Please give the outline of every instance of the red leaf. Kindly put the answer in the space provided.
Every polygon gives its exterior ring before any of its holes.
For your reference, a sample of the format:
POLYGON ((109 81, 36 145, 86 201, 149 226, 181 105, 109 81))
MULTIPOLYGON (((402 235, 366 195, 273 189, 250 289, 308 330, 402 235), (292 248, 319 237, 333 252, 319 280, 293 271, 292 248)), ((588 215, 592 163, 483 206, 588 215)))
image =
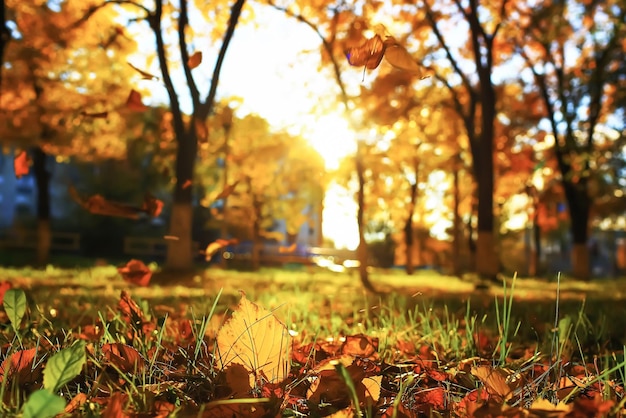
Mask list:
POLYGON ((34 363, 37 352, 36 348, 31 348, 14 352, 5 359, 0 366, 0 382, 5 379, 10 379, 16 382, 20 385, 25 385, 34 383, 38 381, 42 378, 43 364, 41 361, 36 367, 34 363))
POLYGON ((383 42, 379 35, 375 35, 374 37, 367 40, 360 46, 350 48, 345 51, 346 56, 350 65, 355 66, 364 66, 368 69, 373 69, 377 68, 382 60, 385 51, 385 47, 383 42))
POLYGON ((144 369, 145 364, 144 360, 138 351, 131 346, 120 343, 107 343, 102 346, 102 351, 107 362, 115 366, 123 373, 139 372, 144 369))
POLYGON ((123 267, 118 268, 118 272, 122 275, 122 278, 126 281, 139 286, 148 286, 152 275, 152 271, 141 261, 139 260, 132 259, 123 267))
POLYGON ((190 56, 187 63, 190 69, 193 69, 197 67, 201 64, 202 60, 202 53, 203 52, 197 51, 190 56))
POLYGON ((29 173, 29 159, 27 155, 26 151, 21 151, 14 159, 14 170, 16 178, 21 178, 29 173))
POLYGON ((142 98, 140 93, 133 89, 130 93, 127 100, 126 104, 127 108, 132 111, 141 112, 146 111, 149 107, 142 103, 142 98))
POLYGON ((3 299, 6 292, 8 290, 12 288, 12 286, 11 282, 6 281, 2 281, 1 283, 0 281, 0 304, 4 303, 3 302, 3 299))
POLYGON ((164 205, 162 201, 156 198, 149 194, 146 194, 142 208, 146 211, 147 214, 153 217, 158 217, 161 213, 164 205))

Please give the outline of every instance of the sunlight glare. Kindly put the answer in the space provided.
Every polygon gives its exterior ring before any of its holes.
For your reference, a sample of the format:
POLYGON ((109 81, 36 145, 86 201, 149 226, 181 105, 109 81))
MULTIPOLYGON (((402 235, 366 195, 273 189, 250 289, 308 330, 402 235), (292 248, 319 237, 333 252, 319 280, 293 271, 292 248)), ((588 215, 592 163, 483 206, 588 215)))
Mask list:
POLYGON ((345 119, 338 115, 331 114, 315 119, 312 116, 310 121, 307 125, 313 128, 308 132, 304 133, 314 148, 319 152, 323 159, 327 170, 334 170, 338 168, 340 163, 343 158, 356 152, 356 144, 354 132, 350 129, 349 124, 345 119))
POLYGON ((322 226, 323 236, 333 242, 336 248, 355 250, 359 244, 358 229, 356 218, 357 206, 350 192, 337 184, 333 183, 328 188, 324 200, 324 205, 322 226))

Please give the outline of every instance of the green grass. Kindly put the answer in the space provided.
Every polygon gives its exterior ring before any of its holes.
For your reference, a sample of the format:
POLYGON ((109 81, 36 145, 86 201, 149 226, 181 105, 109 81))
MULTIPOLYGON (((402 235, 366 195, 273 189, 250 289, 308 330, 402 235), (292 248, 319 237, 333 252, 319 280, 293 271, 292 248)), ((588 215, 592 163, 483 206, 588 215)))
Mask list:
MULTIPOLYGON (((112 393, 124 393, 126 405, 135 411, 155 411, 155 399, 166 399, 180 411, 199 411, 205 408, 235 408, 220 393, 220 387, 231 385, 216 368, 211 356, 215 337, 228 309, 236 305, 243 289, 250 300, 270 310, 289 328, 299 348, 314 343, 340 346, 343 338, 362 334, 378 342, 376 363, 393 365, 390 372, 378 371, 396 407, 410 408, 409 398, 444 386, 450 405, 460 402, 473 388, 488 384, 461 367, 465 363, 478 365, 485 361, 496 368, 519 374, 525 386, 506 402, 508 407, 528 407, 537 399, 577 401, 588 386, 599 387, 603 398, 612 399, 614 412, 624 407, 623 399, 607 388, 622 386, 626 372, 623 350, 626 334, 622 309, 626 292, 626 281, 581 283, 570 280, 545 281, 507 278, 503 285, 477 292, 470 277, 465 280, 422 271, 411 278, 399 272, 372 272, 372 281, 384 293, 372 296, 363 291, 356 276, 315 269, 292 271, 265 269, 255 274, 214 269, 200 270, 190 276, 158 275, 150 288, 133 288, 120 278, 114 265, 76 269, 45 268, 0 269, 0 276, 26 292, 28 309, 17 333, 6 316, 0 316, 0 337, 10 348, 1 358, 23 347, 43 347, 53 353, 70 346, 79 334, 98 324, 102 332, 91 340, 88 364, 74 382, 60 391, 67 402, 79 391, 94 399, 102 391, 110 403, 112 393), (146 364, 141 370, 127 370, 110 361, 102 351, 104 345, 120 343, 133 347, 146 364), (126 321, 117 308, 122 290, 129 290, 150 325, 148 329, 126 321), (570 368, 577 364, 586 365, 587 380, 565 395, 558 383, 574 375, 570 368), (422 371, 431 369, 458 373, 439 384, 425 378, 422 371), (189 319, 192 336, 178 343, 172 329, 189 319), (405 362, 421 368, 421 374, 402 372, 405 362)), ((362 400, 363 376, 349 366, 336 371, 349 390, 343 395, 354 410, 372 417, 377 407, 362 400)), ((18 412, 26 399, 17 386, 6 379, 2 380, 3 412, 10 415, 18 412)), ((245 399, 254 405, 266 397, 262 384, 245 399)), ((299 374, 287 386, 291 397, 308 378, 299 374)), ((85 408, 93 408, 95 417, 106 405, 90 400, 85 408)), ((283 414, 299 416, 295 409, 285 408, 283 414)))

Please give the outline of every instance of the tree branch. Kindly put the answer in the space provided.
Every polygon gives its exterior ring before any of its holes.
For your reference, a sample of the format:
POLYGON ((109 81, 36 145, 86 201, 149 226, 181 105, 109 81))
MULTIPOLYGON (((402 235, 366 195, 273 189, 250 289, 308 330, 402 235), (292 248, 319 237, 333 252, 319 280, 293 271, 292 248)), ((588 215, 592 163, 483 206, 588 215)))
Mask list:
POLYGON ((200 105, 200 100, 198 88, 192 75, 191 69, 189 66, 189 56, 186 43, 185 30, 188 24, 188 7, 187 0, 180 0, 180 10, 178 26, 178 38, 183 70, 185 74, 186 80, 190 93, 194 109, 198 109, 200 105))
POLYGON ((212 112, 214 104, 221 71, 226 52, 233 36, 235 28, 238 22, 241 12, 246 0, 236 0, 232 7, 229 21, 213 72, 209 91, 204 101, 197 110, 199 117, 203 120, 212 112))

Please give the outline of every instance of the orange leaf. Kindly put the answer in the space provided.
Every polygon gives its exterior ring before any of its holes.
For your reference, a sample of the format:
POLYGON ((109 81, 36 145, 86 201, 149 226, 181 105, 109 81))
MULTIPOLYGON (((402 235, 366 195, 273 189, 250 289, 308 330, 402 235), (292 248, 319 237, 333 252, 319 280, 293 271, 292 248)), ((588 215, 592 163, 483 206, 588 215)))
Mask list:
POLYGON ((125 418, 130 416, 124 412, 124 406, 128 400, 128 396, 125 392, 117 391, 112 394, 107 403, 106 408, 102 411, 101 416, 103 418, 125 418))
POLYGON ((65 413, 70 414, 78 410, 82 405, 86 403, 87 399, 87 395, 84 393, 79 393, 73 397, 71 401, 67 404, 64 410, 65 413))
POLYGON ((217 358, 219 366, 223 369, 234 364, 240 364, 248 371, 251 379, 263 377, 266 382, 275 383, 283 381, 287 376, 290 368, 291 356, 291 339, 286 327, 269 311, 247 300, 245 293, 241 292, 242 297, 239 304, 232 315, 220 329, 217 335, 217 358))
POLYGON ((144 319, 144 315, 142 311, 135 301, 134 301, 126 291, 122 290, 120 300, 118 303, 118 310, 120 311, 122 318, 127 324, 131 325, 136 328, 140 327, 143 323, 144 319))
POLYGON ((283 254, 287 254, 295 252, 297 248, 297 243, 293 242, 290 246, 279 246, 279 253, 283 254))
POLYGON ((26 151, 21 151, 14 159, 14 170, 16 178, 21 178, 29 173, 29 159, 26 151))
POLYGON ((125 266, 118 268, 118 271, 124 280, 133 284, 140 286, 148 286, 152 276, 152 272, 141 260, 131 259, 125 266))
POLYGON ((237 239, 233 238, 234 239, 218 239, 208 245, 204 253, 205 253, 206 261, 210 261, 212 257, 216 252, 225 247, 229 245, 233 245, 239 242, 237 239))
POLYGON ((374 37, 367 40, 360 46, 350 48, 345 51, 346 56, 350 65, 355 66, 364 66, 368 69, 374 69, 378 67, 383 57, 385 50, 385 46, 379 35, 375 35, 374 37))
POLYGON ((398 69, 418 73, 423 73, 423 69, 417 63, 406 49, 401 45, 392 37, 387 37, 384 43, 385 45, 384 55, 387 62, 398 69))
POLYGON ((142 208, 146 211, 147 214, 153 217, 158 217, 161 213, 164 205, 162 201, 149 194, 146 194, 142 208))
POLYGON ((192 185, 192 181, 189 179, 187 179, 182 185, 181 187, 183 190, 191 186, 192 185))
POLYGON ((115 366, 123 373, 140 372, 145 367, 145 361, 139 352, 131 346, 120 343, 107 343, 102 346, 102 352, 107 362, 115 366))
POLYGON ((4 381, 5 378, 10 379, 19 385, 28 385, 33 383, 42 378, 43 370, 43 363, 41 362, 36 366, 34 363, 37 352, 36 348, 22 350, 16 351, 11 354, 4 360, 0 366, 0 382, 4 381))
POLYGON ((142 98, 140 93, 133 89, 131 90, 126 103, 127 108, 132 111, 141 112, 146 111, 149 107, 142 103, 142 98))
POLYGON ((503 400, 507 400, 511 398, 513 394, 513 390, 509 386, 506 381, 506 373, 503 369, 498 369, 488 366, 481 366, 471 367, 471 374, 478 378, 484 385, 489 394, 503 400))
POLYGON ((201 51, 197 51, 190 56, 187 63, 190 69, 193 69, 197 67, 201 64, 202 60, 202 53, 201 51))

